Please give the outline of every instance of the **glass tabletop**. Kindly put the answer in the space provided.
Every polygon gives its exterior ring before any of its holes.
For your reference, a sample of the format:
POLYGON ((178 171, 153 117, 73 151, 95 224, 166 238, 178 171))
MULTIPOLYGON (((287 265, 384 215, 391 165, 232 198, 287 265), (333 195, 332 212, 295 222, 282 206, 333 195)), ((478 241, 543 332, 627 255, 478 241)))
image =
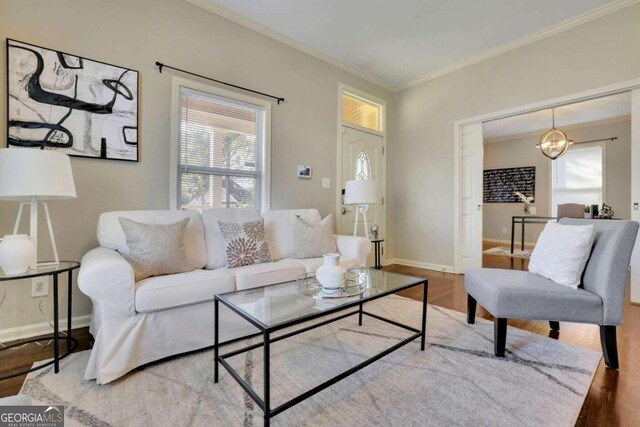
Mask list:
POLYGON ((353 296, 336 298, 326 297, 320 297, 317 291, 314 295, 301 291, 299 282, 295 281, 263 287, 221 294, 217 298, 267 327, 268 328, 301 320, 316 315, 321 312, 327 312, 336 311, 348 305, 394 293, 427 281, 427 279, 409 276, 375 269, 362 268, 349 271, 361 277, 363 285, 363 293, 353 296))
POLYGON ((80 267, 80 263, 75 261, 61 261, 56 264, 41 265, 35 268, 30 268, 25 272, 18 274, 9 275, 4 273, 4 271, 0 268, 0 281, 16 280, 41 276, 50 275, 56 273, 61 273, 67 271, 73 270, 80 267))

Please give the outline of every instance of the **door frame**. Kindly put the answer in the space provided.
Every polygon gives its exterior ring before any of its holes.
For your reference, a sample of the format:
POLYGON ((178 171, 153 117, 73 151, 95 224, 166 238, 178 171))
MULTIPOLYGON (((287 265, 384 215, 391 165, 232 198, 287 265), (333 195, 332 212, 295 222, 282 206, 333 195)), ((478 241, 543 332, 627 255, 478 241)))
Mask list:
MULTIPOLYGON (((387 139, 388 132, 387 123, 387 101, 355 88, 339 82, 337 94, 337 118, 336 171, 335 192, 336 204, 335 211, 336 219, 335 224, 338 224, 342 208, 342 143, 342 130, 343 126, 349 127, 364 132, 380 136, 382 137, 383 148, 382 161, 382 200, 383 236, 385 239, 385 244, 389 242, 388 236, 387 217, 387 139), (359 126, 343 122, 342 117, 342 96, 343 92, 347 92, 379 105, 381 108, 381 126, 382 132, 379 132, 359 126)), ((383 266, 388 253, 383 253, 381 257, 381 262, 383 266)))
MULTIPOLYGON (((640 88, 640 78, 618 83, 563 96, 549 99, 511 108, 460 120, 454 122, 454 240, 454 270, 456 274, 462 274, 461 267, 462 244, 461 237, 461 190, 460 186, 462 181, 461 156, 462 131, 464 126, 472 124, 481 123, 561 106, 629 91, 640 88)), ((640 137, 634 133, 632 128, 632 140, 640 137)))

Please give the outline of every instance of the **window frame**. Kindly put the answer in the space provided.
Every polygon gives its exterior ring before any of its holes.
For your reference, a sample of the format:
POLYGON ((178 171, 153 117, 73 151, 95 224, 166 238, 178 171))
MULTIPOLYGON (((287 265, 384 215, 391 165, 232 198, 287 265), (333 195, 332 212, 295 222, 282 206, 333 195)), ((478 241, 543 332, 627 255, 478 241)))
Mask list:
MULTIPOLYGON (((219 98, 223 101, 228 100, 247 106, 253 106, 263 109, 262 119, 263 123, 261 136, 262 144, 258 144, 256 156, 256 170, 257 174, 256 193, 256 208, 263 212, 270 209, 271 197, 271 102, 260 98, 234 92, 209 85, 200 83, 177 77, 173 77, 172 86, 170 158, 170 175, 169 198, 171 210, 179 210, 180 206, 178 202, 179 193, 178 189, 180 174, 180 92, 182 88, 205 93, 219 98)), ((238 176, 253 175, 240 171, 238 176)), ((195 166, 191 171, 199 172, 195 166)), ((209 173, 209 168, 205 168, 209 173)))
MULTIPOLYGON (((600 203, 606 203, 606 187, 607 183, 606 177, 607 173, 606 168, 607 161, 606 160, 606 144, 599 142, 593 143, 581 143, 580 146, 571 146, 568 151, 575 150, 573 151, 598 147, 601 149, 602 157, 601 155, 602 169, 602 199, 600 203)), ((555 180, 557 165, 556 161, 548 160, 551 162, 550 173, 550 180, 549 184, 550 190, 550 201, 551 199, 550 212, 551 216, 557 216, 557 199, 555 196, 555 180)))

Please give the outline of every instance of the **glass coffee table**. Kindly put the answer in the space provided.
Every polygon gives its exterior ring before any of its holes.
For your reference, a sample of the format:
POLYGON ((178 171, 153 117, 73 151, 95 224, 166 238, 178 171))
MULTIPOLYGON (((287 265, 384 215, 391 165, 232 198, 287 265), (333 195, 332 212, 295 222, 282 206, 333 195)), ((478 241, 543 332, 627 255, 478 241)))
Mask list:
POLYGON ((224 367, 264 412, 264 421, 267 426, 271 418, 362 369, 372 363, 418 338, 421 338, 421 351, 425 349, 426 320, 428 279, 420 278, 373 269, 364 268, 349 270, 350 277, 355 277, 361 288, 345 297, 320 297, 321 290, 315 290, 306 286, 303 280, 215 295, 215 359, 214 380, 217 384, 219 377, 219 363, 224 367), (270 404, 270 345, 276 342, 354 315, 358 315, 358 325, 362 325, 363 316, 369 316, 414 333, 394 345, 298 396, 274 408, 270 404), (365 303, 417 286, 423 286, 421 330, 364 310, 365 303), (218 342, 219 332, 219 306, 220 302, 258 329, 263 338, 261 342, 222 354, 218 353, 222 344, 218 342), (226 359, 256 349, 264 346, 264 386, 262 399, 257 393, 229 363, 226 359), (328 318, 289 332, 271 337, 274 332, 323 317, 328 318), (343 311, 347 312, 334 315, 343 311))

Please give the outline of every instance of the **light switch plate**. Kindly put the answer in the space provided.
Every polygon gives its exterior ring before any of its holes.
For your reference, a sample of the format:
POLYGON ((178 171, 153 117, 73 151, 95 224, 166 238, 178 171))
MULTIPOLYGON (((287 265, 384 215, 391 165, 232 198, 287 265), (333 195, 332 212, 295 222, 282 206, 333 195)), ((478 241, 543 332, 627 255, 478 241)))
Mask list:
POLYGON ((43 296, 48 296, 49 292, 49 276, 42 276, 33 278, 32 277, 31 286, 31 298, 35 298, 43 296))
POLYGON ((330 178, 322 178, 322 188, 326 188, 326 189, 330 188, 330 178))

